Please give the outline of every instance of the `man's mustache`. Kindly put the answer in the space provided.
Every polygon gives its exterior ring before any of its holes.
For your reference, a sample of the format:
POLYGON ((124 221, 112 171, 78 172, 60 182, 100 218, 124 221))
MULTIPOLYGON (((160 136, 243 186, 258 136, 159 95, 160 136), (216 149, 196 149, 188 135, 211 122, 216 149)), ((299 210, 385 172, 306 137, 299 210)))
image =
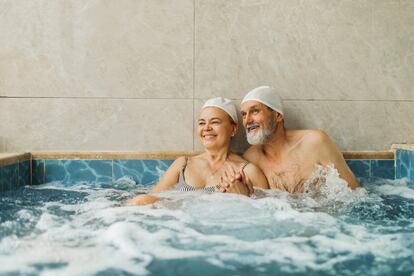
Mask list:
POLYGON ((248 131, 252 128, 256 127, 260 127, 260 124, 256 123, 250 123, 246 125, 246 130, 248 131))

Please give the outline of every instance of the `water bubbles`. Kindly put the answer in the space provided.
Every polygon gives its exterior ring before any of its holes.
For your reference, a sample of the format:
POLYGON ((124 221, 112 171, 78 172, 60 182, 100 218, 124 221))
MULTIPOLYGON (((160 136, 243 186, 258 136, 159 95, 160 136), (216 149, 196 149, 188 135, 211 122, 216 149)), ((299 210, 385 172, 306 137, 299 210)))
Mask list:
POLYGON ((120 178, 111 187, 100 184, 80 183, 69 186, 55 183, 34 187, 28 187, 2 200, 0 239, 0 274, 15 274, 72 275, 105 273, 124 274, 213 274, 323 274, 330 275, 342 272, 349 274, 393 274, 413 271, 414 231, 413 189, 406 182, 377 180, 373 183, 363 183, 363 188, 351 191, 332 166, 317 167, 306 189, 307 193, 293 194, 278 190, 256 190, 254 198, 230 194, 185 193, 173 191, 158 194, 164 199, 152 206, 121 206, 121 201, 138 193, 144 193, 149 189, 138 185, 130 178, 120 178))

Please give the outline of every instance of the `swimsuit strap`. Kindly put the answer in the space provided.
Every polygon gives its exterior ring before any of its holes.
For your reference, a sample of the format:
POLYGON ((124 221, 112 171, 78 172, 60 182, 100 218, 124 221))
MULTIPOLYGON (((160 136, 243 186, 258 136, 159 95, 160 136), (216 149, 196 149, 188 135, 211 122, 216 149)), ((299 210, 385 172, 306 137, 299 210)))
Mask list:
POLYGON ((246 161, 247 162, 243 163, 241 167, 240 166, 240 171, 241 171, 250 163, 246 161))
POLYGON ((184 172, 186 168, 188 163, 188 159, 189 159, 186 155, 185 158, 185 162, 181 170, 181 173, 183 180, 185 179, 184 174, 184 172))

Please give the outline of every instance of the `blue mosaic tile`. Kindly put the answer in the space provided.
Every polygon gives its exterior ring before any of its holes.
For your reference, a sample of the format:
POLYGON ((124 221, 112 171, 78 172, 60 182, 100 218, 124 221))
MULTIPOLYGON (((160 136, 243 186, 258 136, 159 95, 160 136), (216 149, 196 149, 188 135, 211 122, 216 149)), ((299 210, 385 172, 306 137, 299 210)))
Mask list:
POLYGON ((45 182, 60 181, 66 184, 73 184, 80 181, 84 181, 94 183, 112 183, 112 160, 46 160, 45 167, 45 182))
POLYGON ((414 152, 403 150, 397 150, 396 153, 396 178, 410 178, 410 170, 413 165, 414 161, 414 152))
POLYGON ((167 169, 171 164, 174 160, 114 160, 114 180, 118 179, 125 176, 133 178, 136 183, 150 185, 158 181, 160 177, 167 169))
POLYGON ((371 164, 370 160, 346 160, 347 163, 350 168, 356 177, 370 177, 371 171, 371 164))
POLYGON ((45 182, 45 160, 32 160, 32 184, 35 185, 44 184, 45 182))
POLYGON ((395 173, 394 160, 371 160, 371 177, 375 177, 389 179, 395 179, 395 173))
POLYGON ((19 163, 19 165, 18 186, 21 187, 26 185, 30 185, 30 161, 28 160, 24 161, 19 163))
POLYGON ((3 171, 2 166, 0 166, 0 193, 3 192, 4 188, 3 187, 3 183, 2 179, 3 181, 3 175, 2 177, 3 173, 2 173, 3 171))
POLYGON ((0 167, 0 186, 2 191, 6 191, 17 188, 18 186, 18 163, 14 164, 0 167))

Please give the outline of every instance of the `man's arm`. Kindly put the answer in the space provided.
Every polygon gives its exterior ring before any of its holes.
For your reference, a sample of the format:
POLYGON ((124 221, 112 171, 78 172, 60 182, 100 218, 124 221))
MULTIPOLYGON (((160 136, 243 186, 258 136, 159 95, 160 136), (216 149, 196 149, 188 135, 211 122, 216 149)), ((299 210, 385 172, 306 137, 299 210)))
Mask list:
POLYGON ((322 165, 326 165, 332 163, 338 171, 341 178, 347 181, 349 187, 353 189, 360 187, 354 175, 348 166, 341 152, 327 134, 320 130, 316 130, 311 133, 314 146, 314 150, 316 151, 316 155, 319 160, 317 161, 322 165))

